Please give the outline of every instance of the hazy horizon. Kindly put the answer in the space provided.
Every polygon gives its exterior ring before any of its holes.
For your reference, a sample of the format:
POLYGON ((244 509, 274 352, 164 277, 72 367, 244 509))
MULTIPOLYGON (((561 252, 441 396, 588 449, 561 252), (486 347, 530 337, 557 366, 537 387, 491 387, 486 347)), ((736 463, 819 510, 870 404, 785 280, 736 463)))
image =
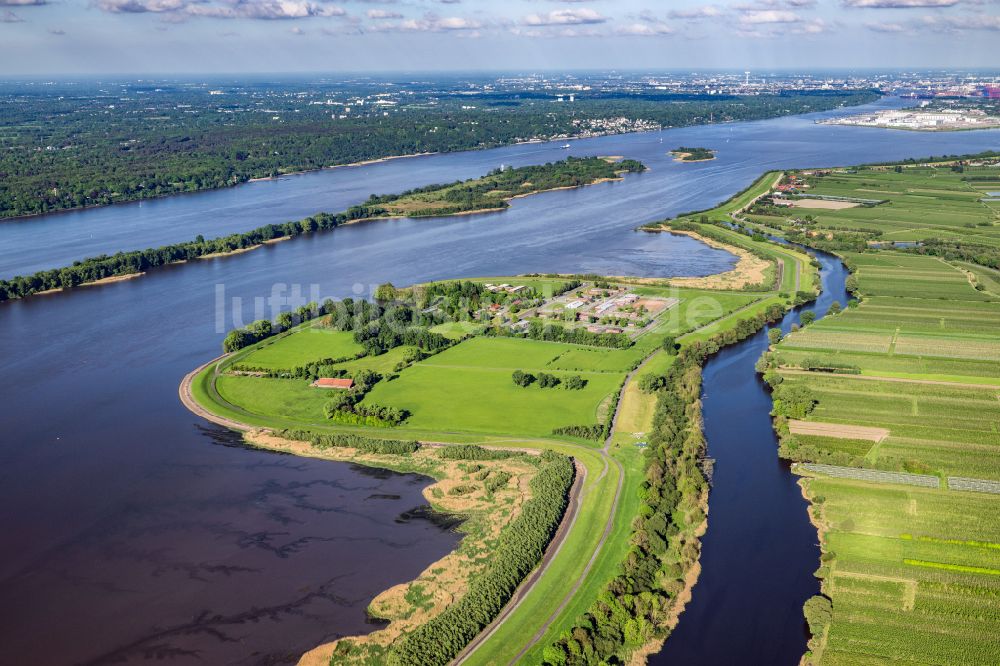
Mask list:
POLYGON ((0 76, 256 73, 282 74, 558 70, 760 69, 764 70, 989 68, 1000 31, 1000 4, 995 0, 757 0, 710 3, 686 1, 668 4, 637 0, 558 0, 502 3, 491 0, 397 0, 329 2, 314 0, 0 0, 0 76))

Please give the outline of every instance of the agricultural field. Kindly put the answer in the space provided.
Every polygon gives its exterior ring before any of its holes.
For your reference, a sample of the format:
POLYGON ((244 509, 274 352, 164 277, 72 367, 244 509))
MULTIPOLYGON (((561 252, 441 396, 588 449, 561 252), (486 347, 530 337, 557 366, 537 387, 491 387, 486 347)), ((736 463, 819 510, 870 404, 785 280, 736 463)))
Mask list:
MULTIPOLYGON (((978 264, 895 250, 846 251, 841 247, 859 302, 790 334, 774 348, 772 357, 784 387, 804 391, 811 401, 805 423, 824 426, 819 434, 783 434, 783 452, 794 459, 845 466, 835 473, 821 467, 801 468, 823 543, 823 593, 832 600, 832 620, 812 644, 807 664, 995 664, 1000 646, 1000 496, 967 488, 989 489, 1000 477, 1000 296, 995 271, 978 264), (917 474, 926 487, 894 484, 891 476, 876 480, 866 469, 917 474), (852 436, 858 426, 886 429, 888 435, 873 441, 852 436), (975 478, 983 483, 946 484, 946 476, 975 478)), ((871 232, 878 241, 939 239, 1000 246, 997 211, 981 202, 980 183, 948 168, 889 168, 807 178, 810 194, 887 200, 884 204, 838 210, 809 210, 813 218, 806 226, 834 248, 838 236, 848 230, 871 232)), ((790 219, 756 215, 754 222, 799 232, 804 228, 790 219)))
POLYGON ((971 242, 997 247, 1000 243, 1000 209, 994 204, 983 200, 987 193, 996 189, 986 177, 992 174, 1000 176, 997 166, 967 166, 961 171, 955 171, 949 166, 928 166, 904 165, 897 174, 894 168, 874 167, 825 171, 806 171, 799 174, 805 186, 800 190, 803 196, 822 196, 884 201, 884 203, 835 210, 814 208, 755 210, 750 220, 762 225, 788 229, 796 228, 817 234, 838 236, 845 232, 862 232, 879 242, 922 241, 930 238, 971 242), (807 216, 812 218, 799 225, 792 221, 807 216))
POLYGON ((995 630, 1000 622, 1000 496, 893 485, 882 486, 845 479, 818 477, 804 480, 815 503, 815 511, 825 530, 825 592, 833 598, 833 617, 821 653, 815 655, 825 665, 886 663, 975 665, 995 663, 1000 649, 1000 634, 995 630))
POLYGON ((854 173, 838 173, 809 179, 809 194, 876 199, 885 199, 888 203, 876 206, 813 213, 819 227, 869 229, 881 232, 880 240, 903 241, 923 240, 929 237, 973 239, 987 244, 1000 245, 1000 228, 996 212, 981 201, 985 194, 984 182, 964 180, 973 170, 957 173, 946 167, 923 167, 907 166, 901 172, 865 170, 854 173))

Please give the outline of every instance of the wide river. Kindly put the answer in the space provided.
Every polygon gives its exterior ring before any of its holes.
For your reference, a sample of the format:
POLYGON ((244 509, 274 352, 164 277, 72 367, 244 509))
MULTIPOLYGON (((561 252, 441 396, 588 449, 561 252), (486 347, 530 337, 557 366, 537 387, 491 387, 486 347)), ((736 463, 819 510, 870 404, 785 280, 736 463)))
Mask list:
MULTIPOLYGON (((6 663, 292 663, 301 652, 332 637, 368 630, 363 608, 380 589, 408 579, 453 547, 459 536, 424 520, 399 517, 419 504, 427 479, 246 450, 228 433, 189 414, 177 400, 177 383, 187 371, 218 353, 225 329, 256 314, 271 315, 267 297, 299 288, 308 298, 364 295, 384 280, 400 285, 440 278, 542 271, 571 271, 660 276, 710 274, 731 266, 733 257, 689 239, 633 232, 637 224, 717 203, 745 187, 767 168, 835 165, 1000 148, 1000 131, 927 134, 817 125, 810 116, 574 141, 568 152, 553 144, 531 144, 486 151, 431 156, 321 172, 162 200, 0 223, 0 277, 54 267, 82 256, 236 231, 346 207, 373 192, 393 192, 434 182, 471 177, 500 166, 538 163, 575 155, 620 155, 644 161, 652 170, 619 182, 519 199, 506 212, 446 219, 365 223, 278 244, 240 256, 171 267, 131 281, 0 305, 0 505, 5 547, 0 553, 0 639, 6 663), (717 161, 677 164, 665 152, 676 145, 702 145, 720 150, 717 161)), ((748 543, 762 544, 775 562, 813 551, 808 530, 743 534, 748 543)), ((767 519, 772 500, 725 494, 726 448, 712 451, 719 462, 711 512, 720 516, 737 501, 767 519)), ((698 605, 740 604, 751 615, 762 612, 763 599, 727 598, 725 580, 705 580, 694 596, 698 605)), ((752 646, 768 640, 765 632, 744 647, 743 634, 724 627, 711 640, 732 640, 729 652, 753 662, 752 646)), ((756 431, 744 433, 767 465, 778 466, 771 440, 756 431)), ((736 417, 706 406, 711 447, 715 422, 736 417)), ((706 541, 706 559, 726 554, 706 541)), ((693 609, 681 624, 701 621, 693 609)), ((800 625, 790 627, 801 642, 800 625)))

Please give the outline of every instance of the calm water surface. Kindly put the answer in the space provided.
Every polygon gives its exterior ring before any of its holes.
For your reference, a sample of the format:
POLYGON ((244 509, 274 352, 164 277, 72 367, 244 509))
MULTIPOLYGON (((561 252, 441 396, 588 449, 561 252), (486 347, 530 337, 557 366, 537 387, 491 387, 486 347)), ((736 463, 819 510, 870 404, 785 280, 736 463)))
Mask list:
MULTIPOLYGON (((796 478, 777 456, 778 445, 769 416, 771 401, 767 387, 754 370, 755 363, 769 345, 765 329, 758 334, 713 356, 705 365, 702 396, 708 455, 716 460, 709 502, 709 528, 702 540, 702 570, 692 598, 663 651, 648 660, 655 666, 674 664, 796 664, 805 651, 808 635, 802 614, 802 604, 820 589, 813 572, 818 568, 820 553, 815 529, 810 523, 796 478)), ((848 273, 839 260, 830 255, 819 254, 823 291, 815 303, 788 314, 779 325, 786 334, 803 310, 813 310, 820 319, 835 299, 844 306, 849 298, 844 286, 848 273)))
MULTIPOLYGON (((364 295, 386 279, 400 285, 437 278, 543 271, 591 271, 609 274, 702 275, 729 268, 734 258, 685 238, 633 232, 636 225, 686 210, 705 208, 739 191, 767 168, 829 165, 1000 148, 1000 132, 928 134, 814 125, 809 117, 576 141, 570 154, 621 155, 646 161, 652 171, 619 182, 519 199, 504 213, 446 219, 365 223, 278 244, 237 257, 170 267, 133 281, 0 305, 0 507, 0 526, 6 547, 0 551, 0 644, 9 663, 129 663, 155 659, 164 664, 291 664, 303 650, 338 635, 366 631, 364 609, 370 598, 392 583, 405 581, 454 547, 458 536, 424 521, 396 522, 397 516, 420 504, 425 478, 402 475, 371 475, 347 465, 299 459, 236 447, 231 436, 189 414, 177 400, 177 383, 188 370, 218 353, 225 328, 254 316, 254 301, 298 287, 309 297, 364 295), (692 143, 720 149, 718 161, 684 165, 673 162, 665 151, 692 143)), ((222 191, 0 224, 0 276, 60 265, 83 255, 225 233, 355 204, 369 195, 475 175, 503 164, 526 164, 561 159, 568 153, 548 144, 393 161, 364 167, 332 170, 222 191)), ((795 558, 815 567, 815 532, 781 527, 787 520, 804 521, 803 504, 777 461, 769 428, 746 429, 741 442, 755 453, 743 476, 774 473, 743 489, 758 494, 779 483, 775 498, 724 494, 741 462, 730 465, 724 448, 716 449, 710 393, 705 407, 713 456, 719 460, 710 521, 714 527, 733 501, 773 519, 774 537, 764 559, 795 558)), ((744 600, 708 574, 712 559, 727 553, 706 535, 706 574, 677 636, 698 617, 696 604, 749 603, 757 616, 773 594, 744 600)), ((740 361, 732 366, 733 376, 749 372, 740 361)), ((745 646, 726 628, 734 650, 745 646)))

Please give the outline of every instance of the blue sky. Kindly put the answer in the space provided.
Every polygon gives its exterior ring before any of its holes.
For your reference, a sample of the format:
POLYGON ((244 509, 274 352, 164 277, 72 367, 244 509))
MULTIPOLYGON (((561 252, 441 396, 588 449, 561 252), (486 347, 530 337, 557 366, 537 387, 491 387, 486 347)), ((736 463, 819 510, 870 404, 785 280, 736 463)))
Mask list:
POLYGON ((0 0, 0 75, 32 74, 364 71, 371 70, 511 70, 724 68, 753 69, 948 67, 1000 67, 1000 0, 736 0, 710 3, 609 0, 0 0))

